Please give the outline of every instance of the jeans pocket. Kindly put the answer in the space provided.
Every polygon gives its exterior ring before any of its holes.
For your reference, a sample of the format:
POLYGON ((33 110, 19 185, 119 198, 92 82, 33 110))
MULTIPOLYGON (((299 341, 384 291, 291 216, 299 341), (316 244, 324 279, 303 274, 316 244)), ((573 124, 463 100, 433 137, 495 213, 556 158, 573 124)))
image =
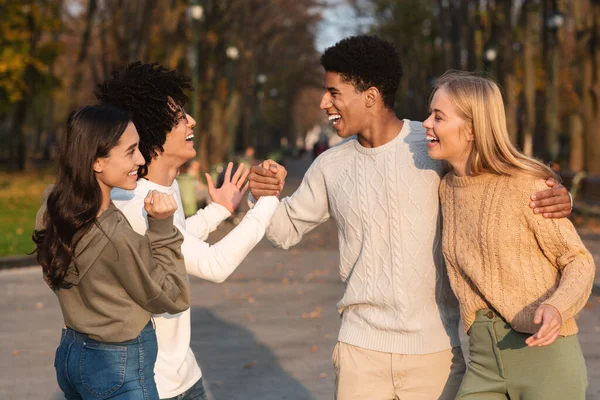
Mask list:
POLYGON ((55 370, 59 364, 58 360, 61 355, 62 355, 61 350, 61 348, 64 344, 67 331, 64 327, 62 330, 61 337, 59 344, 57 347, 55 354, 54 365, 55 370))
POLYGON ((81 354, 80 367, 81 380, 84 387, 93 396, 102 398, 110 395, 117 391, 124 383, 127 359, 127 347, 113 344, 106 344, 88 339, 84 342, 81 354))

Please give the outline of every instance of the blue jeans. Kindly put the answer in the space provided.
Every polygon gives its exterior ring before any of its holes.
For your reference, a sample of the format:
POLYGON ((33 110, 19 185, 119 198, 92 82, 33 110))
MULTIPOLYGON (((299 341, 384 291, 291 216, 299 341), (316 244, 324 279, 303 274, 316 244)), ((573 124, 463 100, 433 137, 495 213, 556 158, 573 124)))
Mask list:
POLYGON ((192 387, 183 393, 177 396, 167 399, 162 400, 207 400, 206 394, 202 378, 200 380, 195 383, 192 387))
POLYGON ((63 328, 60 344, 56 352, 55 361, 55 367, 59 386, 64 393, 67 400, 102 400, 107 399, 130 400, 155 400, 159 399, 153 372, 158 350, 155 330, 151 320, 135 339, 118 343, 105 343, 96 341, 83 334, 68 328, 63 328))

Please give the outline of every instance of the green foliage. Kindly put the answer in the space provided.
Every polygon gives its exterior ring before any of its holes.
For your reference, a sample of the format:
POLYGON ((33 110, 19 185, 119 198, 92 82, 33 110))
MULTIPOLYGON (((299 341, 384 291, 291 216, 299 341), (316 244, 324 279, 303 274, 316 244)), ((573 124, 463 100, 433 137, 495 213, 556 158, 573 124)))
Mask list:
POLYGON ((23 255, 35 249, 31 240, 36 214, 41 204, 42 192, 53 179, 42 171, 38 174, 14 174, 0 173, 0 256, 23 255))
POLYGON ((61 47, 56 38, 62 27, 60 2, 50 0, 38 1, 22 1, 0 0, 0 15, 2 15, 2 24, 0 24, 0 113, 6 112, 9 107, 27 96, 45 94, 58 84, 58 80, 50 72, 49 67, 59 54, 61 47))

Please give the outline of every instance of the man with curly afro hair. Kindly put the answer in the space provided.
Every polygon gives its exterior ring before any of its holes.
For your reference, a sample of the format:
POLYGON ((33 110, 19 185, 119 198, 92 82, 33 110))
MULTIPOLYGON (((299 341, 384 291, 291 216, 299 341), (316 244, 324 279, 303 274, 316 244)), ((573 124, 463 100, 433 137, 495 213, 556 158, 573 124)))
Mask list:
MULTIPOLYGON (((330 218, 335 218, 339 233, 340 275, 346 290, 337 305, 341 320, 341 327, 332 358, 336 372, 336 400, 381 400, 385 399, 418 400, 454 399, 465 370, 458 332, 459 311, 457 301, 450 287, 441 250, 441 220, 439 212, 438 185, 447 168, 444 164, 428 157, 425 129, 420 122, 397 118, 393 107, 402 74, 402 67, 396 50, 392 44, 375 36, 360 35, 344 39, 322 53, 321 63, 325 71, 325 91, 320 104, 333 128, 344 141, 320 155, 313 163, 296 192, 292 196, 282 200, 267 231, 267 237, 273 245, 286 249, 298 243, 305 234, 330 218)), ((273 163, 269 159, 251 170, 250 187, 254 200, 277 191, 275 175, 267 169, 273 163)))
MULTIPOLYGON (((245 172, 242 164, 232 176, 233 163, 229 163, 223 185, 217 190, 207 173, 208 185, 212 203, 192 216, 186 219, 184 215, 178 183, 175 179, 181 166, 196 155, 193 139, 194 118, 186 114, 183 106, 188 99, 184 92, 190 88, 189 78, 157 64, 146 64, 135 62, 121 70, 115 71, 110 79, 97 86, 96 95, 101 102, 116 106, 128 112, 139 134, 139 148, 147 164, 141 167, 136 189, 132 191, 115 189, 111 194, 114 203, 125 215, 135 231, 143 235, 148 227, 146 214, 144 210, 144 199, 149 190, 156 190, 174 195, 179 206, 174 216, 174 224, 184 236, 182 249, 188 274, 214 282, 221 283, 235 270, 247 255, 263 237, 272 215, 278 204, 278 199, 273 196, 267 197, 244 217, 242 221, 222 240, 211 246, 204 241, 219 224, 230 216, 238 206, 247 188, 244 184, 249 171, 245 172)), ((175 398, 188 400, 207 399, 201 371, 190 347, 191 331, 190 309, 176 315, 153 315, 158 344, 158 356, 154 367, 156 384, 161 399, 175 398)))

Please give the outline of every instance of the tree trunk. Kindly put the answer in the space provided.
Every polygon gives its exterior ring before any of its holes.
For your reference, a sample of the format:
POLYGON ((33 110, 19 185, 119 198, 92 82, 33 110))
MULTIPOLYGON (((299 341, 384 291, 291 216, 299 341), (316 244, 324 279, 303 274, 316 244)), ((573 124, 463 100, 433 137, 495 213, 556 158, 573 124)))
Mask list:
POLYGON ((600 46, 600 6, 595 2, 592 6, 593 22, 592 21, 593 39, 590 48, 591 53, 589 59, 586 60, 586 70, 585 72, 589 86, 585 86, 587 94, 587 111, 589 111, 586 122, 586 169, 589 175, 600 175, 600 147, 598 144, 600 140, 600 46))
POLYGON ((569 166, 570 171, 576 173, 582 171, 584 168, 584 127, 582 119, 579 114, 572 114, 569 118, 570 145, 569 166))
POLYGON ((523 114, 523 136, 522 149, 525 154, 529 156, 533 156, 533 139, 536 126, 536 84, 534 53, 534 45, 533 40, 534 36, 533 27, 536 17, 535 12, 527 11, 525 32, 523 44, 524 86, 524 90, 523 97, 524 101, 523 114))

